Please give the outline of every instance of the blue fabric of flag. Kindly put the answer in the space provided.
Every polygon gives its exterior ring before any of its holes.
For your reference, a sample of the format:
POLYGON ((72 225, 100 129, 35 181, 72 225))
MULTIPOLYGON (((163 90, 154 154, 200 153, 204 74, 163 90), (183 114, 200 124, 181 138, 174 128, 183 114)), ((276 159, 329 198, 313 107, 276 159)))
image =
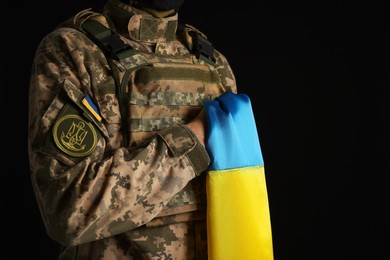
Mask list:
POLYGON ((250 99, 247 94, 236 94, 228 91, 215 99, 204 101, 208 126, 206 147, 209 153, 211 161, 210 170, 219 170, 253 166, 260 166, 264 165, 257 129, 250 99))

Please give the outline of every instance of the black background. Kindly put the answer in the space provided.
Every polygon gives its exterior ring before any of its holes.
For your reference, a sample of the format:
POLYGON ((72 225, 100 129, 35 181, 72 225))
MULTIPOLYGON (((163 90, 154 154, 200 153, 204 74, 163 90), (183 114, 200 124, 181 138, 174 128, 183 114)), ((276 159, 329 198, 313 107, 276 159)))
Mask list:
MULTIPOLYGON (((234 2, 198 0, 185 2, 179 15, 180 20, 193 25, 208 35, 215 47, 225 54, 234 70, 240 91, 249 95, 252 101, 265 163, 272 224, 275 260, 328 259, 388 259, 389 219, 389 191, 387 179, 389 174, 389 127, 385 124, 389 118, 389 31, 388 8, 373 1, 312 1, 308 3, 292 1, 260 1, 234 2)), ((15 256, 19 254, 38 259, 56 259, 58 245, 46 235, 33 194, 29 177, 27 150, 27 106, 28 78, 35 49, 41 38, 59 23, 80 9, 90 7, 100 9, 106 1, 57 1, 48 4, 35 1, 27 3, 17 2, 3 7, 1 44, 2 58, 3 123, 3 185, 3 206, 1 212, 7 219, 3 224, 3 237, 11 245, 4 250, 15 256), (12 244, 21 251, 11 249, 12 244)))

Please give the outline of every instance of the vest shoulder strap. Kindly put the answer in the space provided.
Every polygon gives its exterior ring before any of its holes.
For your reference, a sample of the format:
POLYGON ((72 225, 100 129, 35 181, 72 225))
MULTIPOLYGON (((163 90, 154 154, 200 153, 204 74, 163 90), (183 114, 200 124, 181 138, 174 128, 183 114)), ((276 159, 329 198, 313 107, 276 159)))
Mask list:
POLYGON ((197 58, 202 60, 213 66, 215 65, 216 60, 214 56, 214 47, 212 43, 208 39, 206 35, 199 30, 192 26, 187 24, 180 24, 177 31, 178 40, 182 42, 197 58))
POLYGON ((89 8, 81 11, 66 21, 59 25, 59 27, 70 27, 78 30, 86 34, 104 53, 108 57, 120 62, 134 55, 135 53, 131 46, 125 43, 115 31, 109 28, 108 20, 101 14, 93 11, 89 8))

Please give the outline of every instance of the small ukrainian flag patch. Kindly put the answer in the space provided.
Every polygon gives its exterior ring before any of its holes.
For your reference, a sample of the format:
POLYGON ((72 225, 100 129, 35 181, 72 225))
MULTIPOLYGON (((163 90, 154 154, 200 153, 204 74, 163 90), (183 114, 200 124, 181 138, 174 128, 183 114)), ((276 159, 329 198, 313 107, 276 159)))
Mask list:
POLYGON ((102 119, 101 117, 98 109, 92 101, 90 97, 86 95, 82 100, 82 103, 96 119, 100 122, 102 119))

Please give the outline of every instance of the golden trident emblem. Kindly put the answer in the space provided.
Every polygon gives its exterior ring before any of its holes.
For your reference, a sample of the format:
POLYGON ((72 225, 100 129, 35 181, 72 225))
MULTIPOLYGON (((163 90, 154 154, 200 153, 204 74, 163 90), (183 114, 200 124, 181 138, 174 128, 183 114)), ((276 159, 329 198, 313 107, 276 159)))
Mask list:
POLYGON ((73 122, 67 132, 67 133, 62 132, 61 134, 61 138, 62 144, 68 148, 70 150, 76 151, 80 151, 85 149, 85 145, 83 145, 83 142, 85 138, 88 133, 89 132, 85 130, 85 123, 81 121, 77 123, 73 122))

